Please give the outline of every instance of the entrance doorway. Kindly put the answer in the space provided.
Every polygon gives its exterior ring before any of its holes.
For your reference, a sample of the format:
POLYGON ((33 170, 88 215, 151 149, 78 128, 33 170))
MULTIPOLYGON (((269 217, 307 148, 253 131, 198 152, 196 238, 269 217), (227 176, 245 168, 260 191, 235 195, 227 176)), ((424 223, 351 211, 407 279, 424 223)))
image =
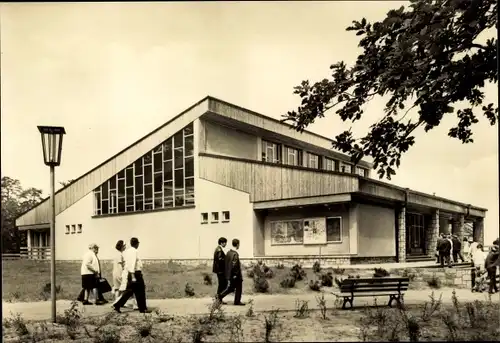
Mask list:
POLYGON ((407 213, 406 218, 406 245, 407 255, 423 255, 426 253, 425 248, 425 234, 424 215, 416 213, 407 213))

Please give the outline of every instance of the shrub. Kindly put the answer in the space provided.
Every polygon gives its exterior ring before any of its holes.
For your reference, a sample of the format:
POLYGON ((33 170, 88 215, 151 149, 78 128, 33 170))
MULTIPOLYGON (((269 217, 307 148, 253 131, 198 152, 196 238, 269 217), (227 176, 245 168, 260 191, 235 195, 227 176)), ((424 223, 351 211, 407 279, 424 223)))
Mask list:
POLYGON ((246 273, 248 278, 254 278, 255 274, 254 269, 254 267, 250 268, 246 271, 246 273))
POLYGON ((203 273, 203 281, 205 285, 212 285, 212 279, 211 275, 207 273, 203 273))
POLYGON ((315 261, 312 267, 314 273, 318 273, 321 272, 321 266, 319 261, 315 261))
POLYGON ((66 325, 66 331, 68 335, 71 339, 75 339, 79 329, 82 324, 81 320, 82 318, 82 314, 79 309, 77 301, 72 301, 70 308, 64 311, 64 316, 57 318, 56 316, 56 321, 60 324, 66 325))
POLYGON ((321 285, 327 287, 332 287, 333 285, 333 274, 330 272, 326 273, 322 273, 321 278, 321 285))
POLYGON ((280 286, 283 288, 293 288, 295 285, 295 278, 288 276, 290 277, 287 277, 280 282, 280 286))
POLYGON ((279 262, 276 267, 278 269, 284 269, 284 264, 280 262, 279 262))
POLYGON ((316 300, 323 320, 326 320, 327 318, 327 307, 326 300, 324 296, 324 294, 322 294, 321 297, 316 297, 316 300))
POLYGON ((173 320, 173 317, 163 312, 159 309, 158 309, 154 312, 157 317, 157 321, 160 323, 163 323, 168 321, 173 320))
POLYGON ((268 273, 270 270, 270 269, 267 265, 263 264, 261 268, 264 273, 268 273))
POLYGON ((266 276, 260 275, 255 275, 254 278, 254 290, 259 293, 264 293, 268 292, 269 287, 269 283, 265 277, 266 276))
POLYGON ((309 316, 308 301, 306 301, 296 300, 295 312, 294 316, 295 318, 299 318, 301 319, 306 318, 309 316))
POLYGON ((390 276, 390 273, 386 270, 383 268, 374 268, 374 272, 373 277, 386 277, 390 276))
POLYGON ((193 287, 188 283, 186 283, 184 291, 185 291, 186 296, 187 296, 191 297, 195 295, 195 292, 193 287))
POLYGON ((113 326, 106 326, 99 330, 97 331, 95 336, 94 337, 93 341, 96 343, 119 343, 120 341, 120 334, 119 329, 113 326))
POLYGON ((153 325, 152 317, 150 316, 145 316, 143 320, 137 323, 136 327, 135 328, 138 336, 142 338, 145 338, 151 336, 153 325))
POLYGON ((345 268, 344 268, 337 267, 333 269, 333 273, 336 275, 343 275, 345 272, 345 268))
MULTIPOLYGON (((42 290, 43 293, 51 293, 51 283, 49 282, 50 283, 46 283, 42 290)), ((60 285, 56 285, 55 290, 56 290, 56 294, 58 294, 60 293, 62 289, 60 285)))
POLYGON ((309 288, 314 291, 320 291, 321 285, 319 281, 317 280, 310 280, 309 284, 309 288))
POLYGON ((264 274, 265 278, 271 279, 272 277, 273 279, 274 273, 275 272, 271 271, 273 270, 268 268, 267 271, 266 270, 264 274))
POLYGON ((243 332, 241 316, 239 314, 238 316, 232 317, 231 321, 229 324, 229 332, 230 336, 229 338, 229 342, 242 342, 243 340, 243 332))
POLYGON ((299 281, 305 279, 307 276, 306 272, 304 271, 300 265, 296 264, 291 268, 290 275, 297 281, 299 281))
POLYGON ((13 328, 18 336, 23 336, 29 334, 29 331, 25 322, 20 313, 17 313, 11 318, 4 319, 3 324, 6 328, 13 328))
POLYGON ((408 277, 410 282, 415 281, 418 275, 413 269, 405 268, 407 269, 403 269, 400 275, 403 277, 408 277))
POLYGON ((434 275, 426 281, 429 287, 433 289, 437 289, 441 288, 441 282, 439 278, 438 279, 436 275, 434 275))
POLYGON ((255 314, 253 308, 253 299, 250 299, 248 302, 248 309, 245 315, 247 317, 253 317, 255 314))
MULTIPOLYGON (((279 336, 279 329, 281 328, 281 324, 279 321, 279 309, 273 309, 269 314, 268 316, 265 316, 264 342, 268 343, 271 342, 272 334, 276 332, 277 333, 273 336, 279 336)), ((275 337, 275 341, 279 341, 279 337, 275 337)))

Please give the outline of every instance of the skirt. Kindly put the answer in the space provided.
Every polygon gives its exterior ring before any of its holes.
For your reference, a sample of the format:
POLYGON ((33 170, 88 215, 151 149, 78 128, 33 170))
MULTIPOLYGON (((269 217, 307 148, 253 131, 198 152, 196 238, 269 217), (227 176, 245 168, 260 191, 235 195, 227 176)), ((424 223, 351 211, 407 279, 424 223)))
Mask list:
POLYGON ((82 288, 87 290, 96 288, 97 286, 97 280, 95 275, 93 274, 86 274, 81 276, 82 278, 82 288))

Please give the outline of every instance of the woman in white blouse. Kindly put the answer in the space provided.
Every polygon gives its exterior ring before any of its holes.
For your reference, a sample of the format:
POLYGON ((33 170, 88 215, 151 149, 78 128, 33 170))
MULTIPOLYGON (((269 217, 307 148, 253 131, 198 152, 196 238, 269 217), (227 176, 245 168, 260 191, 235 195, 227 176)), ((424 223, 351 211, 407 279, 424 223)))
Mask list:
MULTIPOLYGON (((113 268, 113 283, 114 303, 118 300, 125 290, 127 285, 127 273, 125 269, 124 271, 125 261, 122 253, 126 250, 126 245, 123 240, 119 240, 116 244, 115 248, 118 251, 114 259, 113 268)), ((131 298, 125 306, 136 309, 135 299, 131 298)))
POLYGON ((96 244, 93 243, 89 245, 89 249, 84 255, 82 261, 81 269, 82 287, 85 291, 83 305, 90 305, 89 299, 90 293, 93 293, 96 305, 101 304, 98 300, 97 280, 99 276, 100 272, 100 267, 97 255, 99 248, 96 244))

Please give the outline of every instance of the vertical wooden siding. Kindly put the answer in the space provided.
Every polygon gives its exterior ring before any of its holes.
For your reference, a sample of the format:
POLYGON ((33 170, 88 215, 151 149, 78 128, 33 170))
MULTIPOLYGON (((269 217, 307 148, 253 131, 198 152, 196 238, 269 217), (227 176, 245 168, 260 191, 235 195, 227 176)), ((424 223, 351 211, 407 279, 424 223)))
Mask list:
MULTIPOLYGON (((78 179, 73 183, 56 194, 56 215, 62 212, 70 206, 77 202, 87 194, 124 168, 126 167, 184 127, 195 120, 202 115, 208 110, 208 100, 204 100, 171 122, 146 137, 138 143, 112 158, 103 165, 78 179)), ((16 220, 16 225, 19 226, 31 225, 49 222, 49 201, 45 201, 16 220)))
POLYGON ((355 176, 334 174, 312 171, 295 169, 291 167, 279 165, 265 165, 259 162, 235 160, 220 156, 217 157, 202 155, 199 156, 200 178, 242 191, 249 193, 251 201, 264 201, 303 197, 356 192, 358 188, 358 180, 355 176))

